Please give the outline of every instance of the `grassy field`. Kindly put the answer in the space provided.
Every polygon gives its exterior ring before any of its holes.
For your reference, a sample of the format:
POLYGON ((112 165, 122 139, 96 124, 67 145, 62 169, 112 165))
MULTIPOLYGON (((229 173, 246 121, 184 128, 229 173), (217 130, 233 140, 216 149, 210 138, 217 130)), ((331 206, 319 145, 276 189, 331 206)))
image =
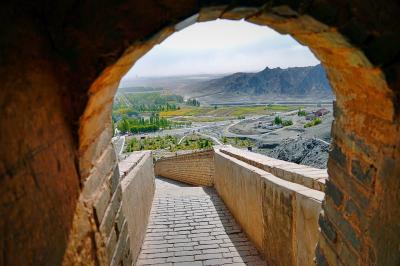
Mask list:
POLYGON ((168 118, 172 117, 181 116, 192 116, 197 117, 206 116, 219 117, 227 119, 232 118, 236 118, 240 116, 251 115, 263 115, 270 114, 273 112, 282 112, 294 110, 299 109, 299 106, 272 105, 267 106, 230 106, 214 108, 215 107, 183 107, 179 110, 172 110, 160 112, 160 116, 168 118))
POLYGON ((204 114, 214 109, 211 107, 193 107, 187 106, 189 107, 181 107, 181 109, 177 110, 172 110, 160 112, 160 117, 165 117, 170 118, 168 117, 185 116, 193 116, 206 115, 204 114))

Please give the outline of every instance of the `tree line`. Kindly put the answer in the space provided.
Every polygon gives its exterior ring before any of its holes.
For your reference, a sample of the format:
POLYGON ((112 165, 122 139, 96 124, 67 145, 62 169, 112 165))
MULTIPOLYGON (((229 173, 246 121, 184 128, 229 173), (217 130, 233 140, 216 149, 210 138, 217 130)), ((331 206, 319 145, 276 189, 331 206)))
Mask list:
POLYGON ((137 118, 133 118, 125 117, 119 121, 118 121, 117 125, 117 129, 122 133, 127 133, 129 132, 134 134, 141 133, 154 132, 161 129, 170 129, 173 127, 178 127, 184 125, 184 123, 173 122, 165 118, 160 117, 158 113, 152 113, 150 117, 146 119, 143 117, 137 118))

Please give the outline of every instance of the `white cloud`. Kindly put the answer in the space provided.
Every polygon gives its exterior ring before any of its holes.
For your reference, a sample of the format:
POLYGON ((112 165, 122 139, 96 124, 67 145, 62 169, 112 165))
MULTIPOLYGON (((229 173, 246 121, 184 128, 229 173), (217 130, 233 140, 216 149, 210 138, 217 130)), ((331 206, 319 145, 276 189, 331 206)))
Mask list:
POLYGON ((243 21, 236 21, 219 20, 210 22, 197 23, 174 34, 168 38, 161 44, 156 46, 138 61, 123 79, 131 79, 137 76, 162 76, 242 72, 258 71, 267 67, 280 67, 305 66, 318 64, 319 62, 307 47, 301 45, 289 36, 282 35, 265 26, 260 26, 243 21))
POLYGON ((267 27, 259 26, 242 21, 218 20, 209 22, 197 23, 181 31, 174 34, 165 40, 162 44, 163 48, 178 50, 189 50, 198 49, 202 50, 213 49, 228 49, 250 44, 267 38, 273 38, 276 33, 271 29, 267 27))

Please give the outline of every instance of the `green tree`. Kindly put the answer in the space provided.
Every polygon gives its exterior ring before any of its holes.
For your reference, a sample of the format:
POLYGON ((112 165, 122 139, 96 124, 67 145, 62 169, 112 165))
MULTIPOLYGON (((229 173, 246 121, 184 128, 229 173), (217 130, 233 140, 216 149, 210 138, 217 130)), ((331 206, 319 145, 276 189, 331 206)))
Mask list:
POLYGON ((274 119, 274 124, 278 125, 282 124, 282 119, 278 116, 277 115, 274 119))
POLYGON ((303 109, 299 109, 298 114, 297 112, 298 116, 306 116, 307 114, 307 112, 303 109))
POLYGON ((293 125, 293 121, 291 120, 283 120, 282 123, 283 126, 288 126, 293 125))

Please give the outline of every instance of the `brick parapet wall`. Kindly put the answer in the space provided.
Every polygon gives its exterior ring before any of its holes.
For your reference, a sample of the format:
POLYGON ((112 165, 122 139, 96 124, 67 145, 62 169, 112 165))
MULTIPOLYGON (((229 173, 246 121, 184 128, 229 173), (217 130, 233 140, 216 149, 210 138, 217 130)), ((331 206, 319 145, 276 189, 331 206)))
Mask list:
POLYGON ((198 151, 187 154, 183 154, 165 158, 157 160, 155 163, 155 173, 156 175, 168 178, 190 184, 194 185, 205 186, 212 186, 214 177, 214 150, 207 150, 205 151, 198 151))
POLYGON ((324 194, 323 192, 298 184, 284 180, 266 171, 224 153, 216 148, 215 155, 215 172, 214 183, 217 191, 235 218, 256 246, 264 255, 268 265, 313 265, 315 248, 319 237, 318 220, 324 194))
POLYGON ((328 174, 326 169, 319 169, 307 166, 289 162, 273 158, 263 155, 232 147, 233 146, 220 146, 218 148, 221 152, 240 160, 274 175, 282 179, 299 184, 303 185, 309 188, 321 191, 325 191, 325 184, 328 179, 328 174))
MULTIPOLYGON (((118 164, 114 164, 107 179, 105 179, 98 192, 93 205, 94 217, 105 244, 106 256, 109 265, 131 265, 136 259, 145 233, 145 229, 150 212, 152 200, 154 195, 154 175, 151 154, 150 152, 137 152, 132 154, 123 161, 118 164), (132 219, 131 211, 123 206, 135 204, 135 211, 141 214, 139 221, 132 219), (127 194, 136 194, 136 199, 127 199, 127 194), (130 241, 133 237, 136 241, 130 241)), ((101 162, 107 164, 106 160, 101 162)))
POLYGON ((326 171, 315 169, 316 175, 311 175, 313 168, 308 167, 304 168, 300 165, 288 163, 265 156, 226 146, 218 146, 213 150, 173 156, 159 160, 155 164, 155 174, 194 185, 213 185, 235 218, 251 240, 271 265, 311 265, 315 256, 315 249, 319 237, 318 220, 324 194, 321 187, 314 184, 315 176, 326 176, 326 171), (286 172, 291 173, 293 177, 289 176, 286 172), (300 169, 304 171, 294 171, 300 169))

